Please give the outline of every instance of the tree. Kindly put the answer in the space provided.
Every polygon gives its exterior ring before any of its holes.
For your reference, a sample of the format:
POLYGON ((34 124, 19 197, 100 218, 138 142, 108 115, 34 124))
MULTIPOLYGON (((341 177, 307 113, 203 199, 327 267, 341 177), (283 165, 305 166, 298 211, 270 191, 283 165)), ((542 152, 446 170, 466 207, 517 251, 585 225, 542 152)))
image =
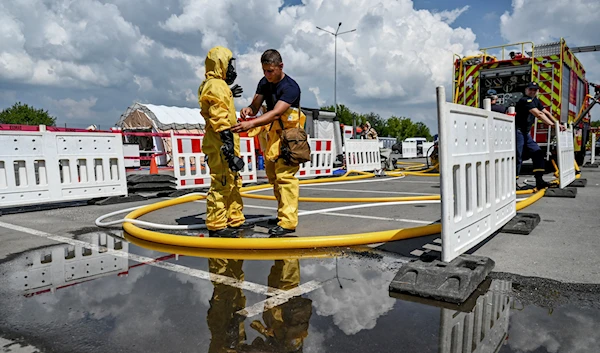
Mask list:
MULTIPOLYGON (((356 118, 358 124, 360 124, 359 115, 348 108, 344 105, 338 105, 337 115, 341 124, 347 125, 351 126, 353 122, 353 118, 356 118)), ((319 108, 324 111, 335 112, 335 109, 333 105, 329 106, 326 106, 319 108)))
POLYGON ((36 109, 20 102, 16 102, 12 107, 3 110, 0 114, 0 123, 5 124, 37 125, 55 126, 57 119, 49 115, 48 111, 44 111, 43 109, 36 109))
POLYGON ((600 120, 596 120, 598 121, 592 121, 591 123, 591 127, 600 127, 600 120))
MULTIPOLYGON (((338 110, 337 114, 341 124, 352 126, 353 118, 356 118, 357 126, 368 121, 377 132, 380 137, 394 137, 401 141, 407 138, 414 137, 424 137, 428 139, 432 138, 429 128, 424 123, 420 122, 414 123, 410 118, 404 117, 397 117, 393 116, 386 120, 382 118, 379 114, 372 112, 365 114, 359 114, 350 110, 349 108, 343 105, 338 105, 338 110)), ((334 106, 324 106, 320 110, 335 112, 334 106)))
POLYGON ((416 130, 416 136, 413 137, 424 137, 431 141, 432 137, 432 136, 429 129, 425 124, 421 122, 417 122, 416 124, 415 122, 416 130))

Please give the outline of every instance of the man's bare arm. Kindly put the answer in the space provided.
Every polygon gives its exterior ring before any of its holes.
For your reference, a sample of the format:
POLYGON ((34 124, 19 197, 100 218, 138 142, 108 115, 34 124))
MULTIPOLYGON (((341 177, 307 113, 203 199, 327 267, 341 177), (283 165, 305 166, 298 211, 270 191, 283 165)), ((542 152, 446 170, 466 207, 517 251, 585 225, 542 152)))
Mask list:
POLYGON ((546 114, 543 112, 536 108, 533 108, 528 111, 532 114, 538 119, 542 120, 544 123, 550 126, 554 126, 554 122, 550 114, 544 108, 544 111, 549 114, 546 114))
POLYGON ((240 115, 242 119, 244 119, 248 116, 254 116, 259 112, 260 108, 264 101, 264 96, 259 94, 255 94, 253 98, 252 102, 249 107, 244 108, 240 111, 240 115))
POLYGON ((269 111, 257 118, 247 121, 242 122, 233 127, 232 131, 237 133, 246 131, 252 128, 261 126, 269 124, 277 119, 288 110, 291 106, 290 104, 280 100, 278 101, 273 110, 269 111))

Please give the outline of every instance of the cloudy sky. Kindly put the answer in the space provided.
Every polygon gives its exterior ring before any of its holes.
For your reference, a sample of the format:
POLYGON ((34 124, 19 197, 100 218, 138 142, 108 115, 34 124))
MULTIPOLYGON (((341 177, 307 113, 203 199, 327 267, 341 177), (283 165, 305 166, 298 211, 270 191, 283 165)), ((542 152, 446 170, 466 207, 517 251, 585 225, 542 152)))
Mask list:
MULTIPOLYGON (((282 52, 286 72, 298 81, 303 91, 302 106, 312 107, 333 103, 333 37, 314 28, 318 26, 331 30, 341 21, 343 30, 358 29, 338 38, 338 102, 360 112, 374 111, 385 117, 392 115, 407 116, 424 122, 436 131, 435 86, 450 86, 453 52, 463 55, 475 53, 477 48, 519 41, 549 42, 564 37, 571 46, 598 44, 600 3, 596 0, 499 0, 492 2, 469 0, 430 1, 426 0, 221 0, 217 2, 206 0, 16 0, 0 2, 0 110, 19 101, 49 110, 58 120, 59 125, 82 127, 94 123, 105 129, 113 125, 128 106, 135 102, 180 106, 197 107, 196 91, 204 75, 204 57, 211 46, 222 45, 231 48, 238 60, 238 83, 245 89, 244 96, 236 101, 238 109, 248 103, 262 74, 259 58, 264 49, 275 48, 282 52)), ((579 54, 592 82, 600 82, 600 53, 579 54)))

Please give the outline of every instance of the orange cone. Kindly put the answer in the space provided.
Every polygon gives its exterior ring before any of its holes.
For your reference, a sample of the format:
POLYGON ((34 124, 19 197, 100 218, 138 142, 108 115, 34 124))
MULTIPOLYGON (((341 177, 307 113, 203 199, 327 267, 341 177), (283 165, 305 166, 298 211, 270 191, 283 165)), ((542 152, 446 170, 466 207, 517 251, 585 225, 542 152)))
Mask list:
POLYGON ((158 174, 158 168, 156 163, 155 158, 151 158, 150 171, 149 175, 158 174))

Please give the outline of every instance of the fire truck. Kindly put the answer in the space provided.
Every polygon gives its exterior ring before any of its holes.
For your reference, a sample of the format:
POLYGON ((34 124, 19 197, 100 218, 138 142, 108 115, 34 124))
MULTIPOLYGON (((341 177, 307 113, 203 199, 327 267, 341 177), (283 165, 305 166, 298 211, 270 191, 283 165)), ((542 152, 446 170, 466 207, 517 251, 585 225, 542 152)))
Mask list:
MULTIPOLYGON (((539 45, 529 42, 516 43, 480 49, 481 53, 477 55, 466 57, 455 55, 454 68, 453 103, 476 107, 483 107, 483 101, 488 95, 498 95, 498 103, 506 107, 515 106, 518 100, 523 96, 526 85, 531 81, 538 82, 540 89, 538 96, 544 106, 562 123, 572 124, 574 128, 574 138, 577 163, 582 165, 585 155, 585 147, 588 139, 590 124, 590 108, 600 100, 600 88, 586 80, 583 66, 574 54, 599 50, 600 46, 569 48, 563 39, 557 42, 539 45), (594 87, 595 96, 590 96, 590 87, 594 87)), ((546 148, 549 159, 554 151, 552 140, 553 138, 552 129, 538 120, 531 130, 531 135, 542 149, 546 148)))

